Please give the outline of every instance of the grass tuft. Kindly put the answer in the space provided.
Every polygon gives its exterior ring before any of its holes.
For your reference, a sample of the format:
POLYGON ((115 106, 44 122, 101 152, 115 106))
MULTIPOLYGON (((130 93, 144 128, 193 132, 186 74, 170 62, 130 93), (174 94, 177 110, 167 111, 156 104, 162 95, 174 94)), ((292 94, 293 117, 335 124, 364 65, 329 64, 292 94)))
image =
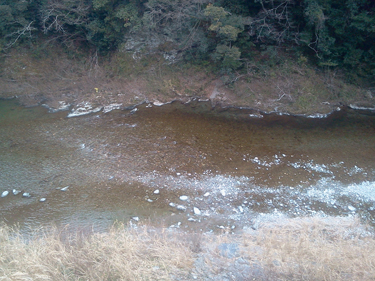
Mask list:
POLYGON ((0 276, 4 276, 0 280, 170 280, 172 275, 184 276, 192 264, 192 255, 189 247, 175 237, 168 237, 167 233, 135 230, 125 228, 123 225, 115 225, 108 233, 94 233, 88 236, 73 234, 67 235, 55 228, 46 232, 35 234, 32 239, 23 238, 18 231, 4 225, 0 229, 0 276))

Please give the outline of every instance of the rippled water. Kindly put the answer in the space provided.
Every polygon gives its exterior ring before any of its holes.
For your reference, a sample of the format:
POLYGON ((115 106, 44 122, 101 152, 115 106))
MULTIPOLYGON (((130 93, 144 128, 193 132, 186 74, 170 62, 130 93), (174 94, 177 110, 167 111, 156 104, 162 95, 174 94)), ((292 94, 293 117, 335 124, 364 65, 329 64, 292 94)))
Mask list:
POLYGON ((68 118, 66 112, 50 113, 43 107, 25 108, 18 106, 16 100, 0 101, 0 192, 15 189, 31 193, 30 199, 11 193, 0 200, 0 211, 3 220, 10 224, 19 223, 22 228, 32 227, 52 223, 59 225, 69 224, 74 229, 92 226, 97 230, 104 230, 116 220, 135 223, 146 221, 153 224, 190 229, 214 230, 227 227, 239 229, 244 226, 255 226, 257 217, 263 214, 284 214, 290 216, 321 215, 358 215, 374 225, 375 207, 375 116, 367 112, 340 111, 324 119, 316 119, 272 114, 254 117, 251 110, 225 109, 212 109, 208 103, 195 102, 188 105, 175 103, 159 107, 144 105, 138 107, 138 111, 125 110, 68 118), (46 202, 39 202, 39 198, 46 198, 46 202), (66 192, 60 190, 68 185, 66 192), (188 200, 180 199, 184 194, 188 200))

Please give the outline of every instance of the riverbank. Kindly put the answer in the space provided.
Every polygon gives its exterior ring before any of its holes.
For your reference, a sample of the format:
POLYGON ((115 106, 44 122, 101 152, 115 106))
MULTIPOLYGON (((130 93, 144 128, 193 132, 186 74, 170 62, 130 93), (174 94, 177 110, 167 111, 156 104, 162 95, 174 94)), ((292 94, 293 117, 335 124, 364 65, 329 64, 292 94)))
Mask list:
MULTIPOLYGON (((33 196, 31 200, 8 196, 1 206, 16 206, 30 201, 31 208, 8 209, 3 215, 22 223, 22 219, 56 221, 55 211, 64 213, 66 220, 60 220, 62 227, 76 223, 73 231, 46 228, 34 235, 34 240, 4 226, 0 231, 2 275, 11 280, 25 279, 162 280, 368 280, 374 279, 374 236, 372 228, 360 224, 354 216, 373 218, 373 157, 371 121, 363 132, 356 121, 343 135, 329 125, 320 138, 316 131, 311 132, 314 137, 309 139, 306 131, 288 130, 283 126, 275 131, 269 126, 252 127, 240 126, 236 132, 234 124, 193 115, 167 115, 175 109, 149 108, 130 115, 129 111, 67 119, 64 114, 47 114, 41 107, 29 109, 29 115, 12 119, 12 126, 4 126, 2 133, 2 160, 7 170, 3 171, 2 186, 6 190, 30 188, 33 196), (126 222, 132 221, 133 226, 116 225, 108 231, 78 230, 80 220, 114 221, 116 214, 126 222), (170 219, 165 222, 166 228, 142 224, 154 218, 149 215, 165 208, 170 219), (242 225, 211 222, 216 234, 201 230, 211 216, 219 215, 242 225), (171 206, 175 201, 185 205, 186 213, 171 206), (136 211, 122 211, 132 203, 140 203, 136 211), (55 188, 69 185, 71 190, 63 192, 55 188), (48 199, 44 204, 34 199, 38 196, 48 199), (123 183, 135 185, 123 192, 123 183), (189 224, 196 224, 190 232, 183 227, 189 224), (353 182, 349 185, 340 185, 339 180, 353 182), (189 195, 189 201, 180 200, 181 195, 189 195), (32 121, 37 115, 41 122, 32 121), (109 213, 108 205, 116 212, 109 213), (47 115, 56 119, 47 121, 47 115), (198 124, 205 124, 200 130, 198 124)), ((225 84, 224 77, 217 77, 196 66, 168 65, 164 59, 135 62, 128 54, 120 54, 107 61, 69 58, 57 49, 55 54, 48 54, 42 59, 27 52, 9 55, 3 68, 1 96, 5 98, 17 96, 24 106, 44 105, 52 111, 65 110, 73 116, 90 112, 126 108, 145 102, 155 106, 175 100, 186 102, 192 99, 208 100, 213 105, 248 107, 267 112, 274 111, 291 114, 324 114, 343 105, 373 107, 371 91, 345 84, 342 98, 325 100, 322 74, 304 68, 302 74, 289 75, 293 65, 284 65, 286 72, 255 74, 240 78, 235 84, 225 84), (297 85, 312 95, 299 95, 293 103, 291 91, 297 85)), ((11 105, 8 109, 12 114, 26 109, 11 105)))
POLYGON ((72 233, 67 229, 48 228, 41 231, 35 231, 32 237, 22 235, 16 230, 3 225, 0 229, 0 243, 1 247, 0 272, 5 280, 23 280, 27 279, 40 280, 162 280, 345 280, 372 280, 375 276, 374 264, 375 256, 375 234, 353 217, 300 218, 290 219, 279 217, 272 220, 263 220, 257 230, 251 229, 244 230, 241 235, 232 235, 225 231, 217 236, 209 233, 190 233, 180 232, 174 229, 157 229, 135 224, 128 225, 116 224, 106 233, 94 233, 87 229, 72 233))
POLYGON ((79 57, 71 57, 62 50, 57 48, 42 54, 26 49, 14 50, 1 59, 2 68, 0 80, 1 85, 0 98, 18 97, 21 103, 26 106, 44 105, 52 111, 63 110, 80 113, 102 110, 106 112, 115 109, 122 109, 146 102, 159 105, 173 101, 189 102, 193 99, 210 101, 213 106, 228 106, 252 108, 256 111, 311 115, 325 115, 342 106, 351 106, 355 108, 375 108, 375 88, 357 86, 345 82, 339 70, 316 70, 304 63, 287 60, 275 66, 248 65, 247 73, 227 75, 216 75, 206 67, 177 62, 172 64, 165 55, 157 54, 134 57, 131 53, 119 51, 110 58, 100 58, 95 55, 83 55, 79 57))

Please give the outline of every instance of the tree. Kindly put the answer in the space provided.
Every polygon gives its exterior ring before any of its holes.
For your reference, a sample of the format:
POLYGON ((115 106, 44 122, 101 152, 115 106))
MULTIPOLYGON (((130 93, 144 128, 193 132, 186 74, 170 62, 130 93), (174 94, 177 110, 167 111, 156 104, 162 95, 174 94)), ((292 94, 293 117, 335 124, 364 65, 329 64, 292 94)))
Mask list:
POLYGON ((116 49, 118 45, 122 42, 126 33, 133 29, 135 30, 140 27, 141 21, 141 8, 139 5, 144 1, 132 1, 110 0, 93 0, 93 10, 90 16, 90 21, 87 26, 87 39, 100 49, 100 51, 104 53, 116 49))
POLYGON ((70 46, 78 41, 86 41, 86 26, 89 21, 89 16, 92 6, 83 0, 48 0, 41 9, 40 14, 41 29, 44 34, 52 34, 52 40, 59 40, 64 44, 70 46))
POLYGON ((4 0, 0 2, 0 33, 1 37, 0 42, 0 49, 7 49, 17 44, 27 38, 33 38, 33 33, 37 30, 36 25, 36 18, 29 14, 29 10, 31 10, 35 4, 30 1, 24 1, 20 0, 12 1, 4 0))
POLYGON ((230 72, 240 67, 242 63, 240 62, 241 52, 239 48, 231 45, 237 40, 239 34, 244 31, 244 26, 246 19, 240 16, 233 15, 227 11, 222 7, 215 6, 210 4, 204 9, 204 16, 209 20, 210 24, 207 31, 213 32, 215 37, 218 39, 216 45, 215 51, 212 55, 215 61, 219 61, 221 64, 222 71, 226 72, 230 72))
POLYGON ((150 37, 156 37, 161 41, 170 42, 171 48, 177 49, 181 51, 185 51, 190 49, 194 46, 199 45, 202 38, 200 30, 199 31, 202 18, 202 9, 207 0, 149 0, 145 5, 146 9, 142 18, 143 28, 150 37))

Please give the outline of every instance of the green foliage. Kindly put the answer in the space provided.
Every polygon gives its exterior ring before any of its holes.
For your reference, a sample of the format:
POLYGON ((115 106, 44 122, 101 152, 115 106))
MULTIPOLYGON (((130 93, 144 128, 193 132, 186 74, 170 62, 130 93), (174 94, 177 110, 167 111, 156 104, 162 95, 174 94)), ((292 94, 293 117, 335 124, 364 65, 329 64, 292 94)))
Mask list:
POLYGON ((216 39, 216 46, 212 56, 216 62, 220 62, 221 70, 228 72, 238 69, 242 64, 240 61, 241 51, 238 47, 232 46, 232 43, 237 41, 239 34, 244 31, 244 18, 240 16, 236 15, 232 15, 222 7, 212 6, 214 5, 210 4, 204 9, 204 18, 210 22, 210 24, 207 31, 214 32, 216 39))
POLYGON ((204 11, 204 16, 210 20, 211 24, 207 30, 216 32, 218 36, 222 38, 222 40, 227 41, 236 41, 238 37, 238 34, 242 32, 244 27, 243 20, 240 16, 231 16, 229 12, 225 11, 223 7, 216 7, 210 4, 209 4, 204 11))
POLYGON ((95 10, 98 10, 103 8, 107 5, 110 5, 111 1, 112 0, 93 0, 92 3, 93 1, 93 6, 95 10))
POLYGON ((229 70, 229 71, 234 70, 240 67, 242 63, 240 61, 241 52, 240 52, 239 48, 235 47, 230 47, 226 45, 219 45, 216 47, 216 51, 213 55, 213 57, 216 61, 220 61, 222 69, 229 70))
POLYGON ((324 25, 326 18, 324 14, 323 9, 315 0, 307 0, 306 3, 305 13, 307 25, 313 26, 315 30, 315 31, 319 32, 323 27, 324 29, 324 25))
POLYGON ((128 1, 112 0, 93 0, 93 10, 91 15, 92 21, 87 26, 88 36, 87 34, 87 39, 100 49, 100 51, 104 53, 116 49, 123 39, 125 34, 132 28, 134 28, 140 25, 140 21, 139 12, 135 4, 128 1))
POLYGON ((259 54, 267 66, 275 65, 280 60, 278 50, 292 50, 296 57, 305 57, 311 63, 324 67, 337 67, 346 68, 352 73, 375 79, 375 2, 371 0, 222 0, 215 1, 203 0, 196 1, 184 0, 6 0, 0 0, 0 50, 4 50, 30 39, 42 38, 37 36, 43 32, 48 41, 54 41, 69 47, 74 51, 78 45, 93 48, 104 54, 116 50, 126 37, 137 36, 148 42, 159 53, 175 50, 183 54, 186 60, 213 65, 224 71, 233 71, 240 68, 243 60, 258 60, 254 55, 259 54))
POLYGON ((0 3, 0 49, 6 49, 16 45, 21 42, 26 38, 32 38, 32 35, 35 30, 36 19, 30 13, 30 11, 33 11, 34 7, 38 2, 18 0, 13 1, 7 0, 2 0, 0 3))
POLYGON ((211 21, 216 22, 216 23, 220 21, 220 19, 225 18, 229 13, 226 11, 225 11, 223 7, 218 7, 214 6, 211 4, 209 4, 204 11, 204 15, 210 19, 211 21))

